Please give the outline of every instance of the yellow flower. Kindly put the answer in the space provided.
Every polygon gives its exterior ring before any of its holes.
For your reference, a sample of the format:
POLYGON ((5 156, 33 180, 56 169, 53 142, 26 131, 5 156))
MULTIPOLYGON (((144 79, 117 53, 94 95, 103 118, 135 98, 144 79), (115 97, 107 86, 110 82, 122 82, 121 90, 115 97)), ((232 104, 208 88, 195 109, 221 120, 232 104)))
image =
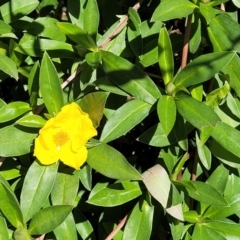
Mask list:
POLYGON ((43 165, 49 165, 61 160, 64 164, 74 168, 79 169, 83 164, 86 160, 87 156, 87 150, 85 146, 86 142, 92 137, 97 135, 97 132, 92 123, 87 113, 84 113, 79 106, 75 103, 71 103, 63 107, 59 113, 53 118, 49 119, 41 130, 40 129, 39 135, 35 140, 35 145, 34 154, 43 165))

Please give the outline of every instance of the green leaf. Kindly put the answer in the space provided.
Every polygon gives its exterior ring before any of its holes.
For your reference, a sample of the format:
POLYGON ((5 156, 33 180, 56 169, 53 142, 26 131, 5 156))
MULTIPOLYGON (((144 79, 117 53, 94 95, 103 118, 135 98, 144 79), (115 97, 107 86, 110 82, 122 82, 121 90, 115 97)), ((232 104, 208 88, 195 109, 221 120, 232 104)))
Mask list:
POLYGON ((15 78, 17 81, 18 77, 18 73, 16 65, 14 61, 8 57, 4 55, 0 54, 0 70, 2 71, 11 77, 15 78))
POLYGON ((120 182, 122 183, 117 183, 109 185, 99 191, 89 199, 88 200, 87 202, 94 205, 100 206, 111 207, 121 205, 124 203, 128 202, 142 194, 142 192, 138 182, 120 182))
POLYGON ((174 63, 172 47, 169 35, 167 29, 164 27, 162 27, 160 31, 158 42, 158 61, 164 82, 165 85, 169 82, 173 80, 174 68, 174 63))
POLYGON ((79 104, 82 110, 87 113, 89 114, 89 116, 93 123, 93 125, 96 129, 98 127, 103 116, 103 113, 106 101, 109 95, 109 93, 103 92, 94 92, 86 95, 79 101, 79 104))
POLYGON ((233 194, 235 195, 226 196, 226 199, 228 203, 228 206, 222 207, 224 206, 210 206, 205 212, 203 216, 205 218, 209 218, 215 220, 219 220, 230 216, 240 211, 240 194, 233 194))
POLYGON ((29 115, 25 116, 16 121, 15 125, 16 124, 23 126, 37 128, 41 128, 45 125, 46 121, 44 118, 38 115, 29 115))
POLYGON ((23 54, 25 54, 34 57, 42 57, 45 51, 47 51, 50 56, 54 58, 60 58, 58 57, 65 58, 74 58, 78 57, 78 55, 75 50, 73 46, 67 43, 60 41, 53 40, 47 39, 38 39, 34 40, 30 39, 30 40, 22 42, 22 44, 20 41, 20 45, 15 48, 14 50, 23 54))
POLYGON ((229 174, 229 170, 226 169, 223 164, 222 164, 218 166, 210 176, 206 182, 207 183, 212 186, 221 193, 223 194, 225 190, 227 183, 229 174))
POLYGON ((72 213, 70 213, 64 221, 58 227, 53 230, 55 237, 60 240, 61 239, 78 240, 77 231, 76 232, 75 222, 72 213))
POLYGON ((142 54, 142 49, 143 47, 141 34, 141 30, 140 25, 141 27, 141 21, 140 16, 139 16, 137 11, 134 9, 130 7, 128 11, 129 17, 128 27, 127 32, 128 41, 130 45, 132 50, 136 56, 141 56, 142 54))
POLYGON ((2 240, 7 239, 5 240, 9 239, 9 237, 7 225, 4 217, 0 216, 0 239, 2 240))
POLYGON ((214 111, 209 107, 205 104, 187 95, 183 94, 176 97, 176 104, 178 112, 189 122, 195 127, 199 129, 206 126, 215 126, 220 120, 220 119, 214 111))
POLYGON ((28 80, 28 91, 30 98, 29 103, 30 101, 30 106, 34 108, 37 106, 37 102, 39 90, 39 75, 40 69, 39 62, 37 61, 32 68, 29 75, 28 80))
POLYGON ((211 153, 209 149, 208 150, 207 146, 202 144, 198 136, 197 131, 196 133, 196 142, 198 154, 200 160, 204 167, 208 170, 211 168, 211 161, 212 163, 211 153))
POLYGON ((222 146, 227 150, 237 156, 239 156, 240 146, 240 132, 234 128, 222 122, 219 122, 215 127, 213 131, 211 136, 222 146))
POLYGON ((1 123, 9 121, 14 119, 30 111, 31 109, 28 103, 22 102, 13 102, 3 106, 0 110, 0 121, 1 123))
POLYGON ((44 53, 40 69, 40 88, 41 94, 47 109, 50 115, 54 116, 54 114, 56 114, 60 111, 64 104, 63 96, 63 92, 61 87, 61 83, 57 73, 57 71, 54 65, 49 57, 47 53, 44 53))
POLYGON ((19 167, 19 163, 12 158, 7 158, 2 164, 0 170, 1 175, 7 180, 9 180, 17 178, 21 176, 19 167))
POLYGON ((213 187, 203 182, 195 181, 182 180, 176 183, 185 186, 189 194, 189 196, 196 200, 202 202, 200 203, 205 203, 209 205, 225 206, 228 204, 227 202, 221 194, 213 187))
POLYGON ((116 110, 105 125, 102 132, 100 139, 100 141, 104 142, 106 143, 115 139, 125 134, 139 123, 146 117, 148 116, 151 110, 151 105, 138 99, 136 99, 128 102, 123 105, 123 106, 116 110))
POLYGON ((56 25, 57 22, 58 24, 58 20, 50 17, 39 17, 31 23, 28 26, 26 30, 27 32, 31 34, 40 36, 46 38, 51 38, 49 39, 65 42, 66 38, 64 34, 60 32, 59 28, 56 25))
POLYGON ((14 31, 12 27, 6 23, 4 21, 0 20, 0 35, 7 33, 13 33, 14 31))
POLYGON ((28 171, 24 180, 23 186, 20 199, 21 211, 22 209, 24 219, 26 222, 31 219, 33 215, 39 211, 47 199, 52 189, 57 174, 58 164, 54 164, 47 166, 43 166, 35 161, 30 167, 28 171))
POLYGON ((1 15, 4 21, 4 22, 9 23, 21 18, 26 15, 33 11, 39 4, 40 3, 36 0, 31 0, 25 1, 19 0, 15 0, 13 1, 9 1, 4 4, 0 7, 1 15))
POLYGON ((215 17, 212 20, 209 24, 210 30, 211 28, 211 33, 213 38, 217 39, 216 43, 221 46, 217 49, 221 48, 223 50, 234 50, 240 52, 240 44, 238 40, 240 36, 240 28, 239 24, 235 21, 227 14, 223 13, 224 14, 219 14, 215 17), (219 38, 219 33, 221 36, 221 38, 219 38))
POLYGON ((195 14, 194 17, 194 21, 191 26, 190 40, 189 45, 189 51, 194 54, 198 49, 201 42, 201 20, 197 14, 195 14))
POLYGON ((233 88, 235 92, 236 92, 239 97, 240 95, 240 79, 238 71, 239 68, 240 70, 240 59, 238 55, 235 55, 232 59, 222 70, 222 72, 228 76, 230 77, 228 78, 232 80, 229 83, 231 87, 232 88, 233 88))
POLYGON ((192 237, 191 240, 207 239, 211 240, 210 239, 227 240, 217 231, 215 231, 206 227, 205 224, 199 223, 200 224, 195 224, 195 225, 192 237))
POLYGON ((53 188, 51 192, 51 200, 53 205, 74 205, 75 203, 75 198, 76 198, 79 186, 79 179, 76 171, 72 173, 72 170, 67 171, 67 170, 63 169, 56 174, 56 179, 53 188))
POLYGON ((80 180, 83 185, 87 190, 91 191, 92 187, 92 171, 91 167, 87 164, 86 164, 80 169, 82 170, 78 171, 78 176, 80 180))
POLYGON ((223 233, 225 236, 232 237, 240 237, 240 231, 239 224, 234 223, 230 222, 222 221, 212 221, 210 222, 204 223, 205 226, 211 229, 216 231, 217 232, 223 233))
POLYGON ((176 120, 176 106, 174 100, 172 96, 165 96, 167 95, 160 97, 159 102, 158 100, 157 110, 158 116, 162 125, 163 128, 167 136, 170 133, 173 127, 176 120))
POLYGON ((191 211, 184 212, 184 220, 191 223, 195 223, 199 222, 199 216, 197 212, 193 210, 189 210, 191 211))
POLYGON ((151 231, 152 231, 153 219, 154 208, 148 204, 146 200, 140 200, 135 206, 132 211, 130 215, 124 228, 124 231, 122 240, 126 240, 133 239, 143 240, 150 239, 151 231), (133 225, 134 227, 134 232, 133 229, 133 225))
POLYGON ((221 70, 224 66, 228 64, 235 55, 237 53, 233 52, 218 52, 214 53, 211 53, 199 56, 191 62, 175 77, 174 82, 175 87, 187 87, 201 83, 206 81, 213 77, 213 76, 221 70))
POLYGON ((113 82, 109 80, 109 78, 105 76, 105 77, 100 78, 95 81, 94 84, 95 85, 99 88, 108 92, 118 94, 116 95, 129 96, 129 94, 125 92, 116 86, 113 82))
POLYGON ((200 9, 199 7, 200 12, 205 19, 208 25, 210 23, 215 16, 217 12, 216 11, 215 9, 207 4, 204 4, 200 3, 200 9))
POLYGON ((84 30, 91 36, 94 41, 96 41, 98 30, 100 17, 98 8, 98 4, 96 0, 88 0, 86 1, 85 2, 83 12, 83 20, 84 30))
POLYGON ((162 166, 158 164, 149 169, 142 174, 143 181, 146 187, 152 196, 165 208, 167 207, 168 200, 170 192, 171 182, 168 175, 166 171, 162 166))
POLYGON ((33 140, 35 139, 37 135, 36 131, 22 127, 10 126, 6 126, 8 127, 1 128, 0 131, 0 156, 5 157, 15 156, 19 156, 30 152, 31 150, 33 140))
POLYGON ((173 19, 185 17, 193 12, 195 8, 199 8, 194 4, 187 0, 177 0, 179 1, 171 0, 164 0, 166 1, 162 1, 157 7, 153 13, 151 21, 165 21, 173 19))
POLYGON ((235 168, 240 168, 240 159, 239 155, 235 155, 229 151, 227 150, 214 140, 211 140, 209 144, 209 148, 213 155, 219 159, 219 160, 225 164, 235 168))
POLYGON ((32 239, 28 232, 27 228, 25 227, 20 226, 20 227, 17 228, 14 232, 14 239, 17 240, 30 240, 32 239))
POLYGON ((160 97, 160 93, 157 87, 151 79, 135 65, 124 59, 109 52, 101 51, 102 57, 103 70, 106 72, 111 81, 112 81, 122 89, 132 95, 139 99, 148 103, 152 104, 157 101, 155 100, 160 97))
POLYGON ((118 179, 123 180, 138 180, 142 179, 140 174, 135 168, 130 165, 122 154, 113 148, 105 144, 101 144, 93 148, 89 149, 88 154, 87 163, 94 169, 100 173, 110 178, 118 179))
POLYGON ((51 206, 43 209, 38 212, 38 213, 34 215, 30 223, 29 228, 29 233, 32 235, 39 235, 47 233, 53 230, 63 222, 67 217, 72 210, 73 206, 69 205, 62 205, 58 206, 51 206))
POLYGON ((145 143, 151 146, 161 147, 168 146, 176 142, 177 141, 173 131, 172 133, 167 136, 163 128, 161 123, 158 123, 146 131, 140 136, 139 136, 137 140, 141 142, 145 143))
POLYGON ((228 83, 226 81, 225 84, 220 88, 218 88, 209 93, 206 97, 206 105, 207 105, 212 108, 213 108, 220 104, 223 99, 226 98, 230 90, 230 87, 228 83))
POLYGON ((21 211, 20 208, 19 204, 15 195, 7 181, 3 178, 1 174, 0 175, 0 197, 1 195, 0 202, 0 209, 3 214, 10 223, 16 228, 20 226, 24 226, 23 216, 21 211))
POLYGON ((96 51, 97 49, 97 47, 94 41, 88 33, 84 30, 77 26, 70 23, 58 22, 56 24, 62 33, 63 33, 69 38, 73 41, 85 48, 91 51, 96 51))
POLYGON ((77 230, 79 234, 83 240, 87 240, 89 239, 94 240, 96 239, 94 234, 94 230, 91 224, 85 216, 77 209, 74 210, 74 215, 76 223, 75 223, 77 230))
POLYGON ((89 52, 91 53, 87 53, 85 56, 86 62, 87 60, 88 65, 94 68, 98 67, 100 65, 101 59, 101 53, 99 52, 89 52))

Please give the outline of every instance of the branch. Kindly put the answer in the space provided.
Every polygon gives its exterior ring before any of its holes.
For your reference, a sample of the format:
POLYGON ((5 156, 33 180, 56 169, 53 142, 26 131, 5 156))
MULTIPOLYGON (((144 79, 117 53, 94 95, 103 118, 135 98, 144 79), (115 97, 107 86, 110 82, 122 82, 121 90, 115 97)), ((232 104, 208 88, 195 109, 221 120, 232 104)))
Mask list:
POLYGON ((192 14, 188 16, 186 29, 185 34, 184 41, 184 45, 182 53, 182 57, 181 66, 182 69, 186 66, 187 62, 188 51, 189 45, 190 34, 191 28, 192 14))
POLYGON ((109 235, 105 240, 111 240, 121 229, 125 224, 127 220, 128 215, 126 215, 117 226, 109 235))

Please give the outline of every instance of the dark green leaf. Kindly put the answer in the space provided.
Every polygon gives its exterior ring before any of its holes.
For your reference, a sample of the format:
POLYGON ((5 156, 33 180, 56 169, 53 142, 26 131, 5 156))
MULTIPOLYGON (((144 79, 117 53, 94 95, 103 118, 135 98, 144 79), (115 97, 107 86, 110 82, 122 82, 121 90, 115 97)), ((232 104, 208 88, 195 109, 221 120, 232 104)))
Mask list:
POLYGON ((5 22, 8 23, 9 23, 21 18, 26 15, 33 11, 38 5, 40 3, 36 0, 31 0, 25 1, 19 0, 15 0, 13 1, 9 1, 4 4, 0 7, 1 15, 5 22))
POLYGON ((51 200, 53 205, 74 205, 75 203, 75 199, 77 196, 77 194, 79 186, 79 179, 76 171, 74 172, 70 171, 66 171, 58 172, 56 175, 56 179, 52 189, 51 196, 51 200))
POLYGON ((104 188, 99 191, 89 199, 88 200, 87 202, 94 205, 101 206, 110 207, 117 206, 130 201, 131 200, 141 195, 142 193, 141 189, 138 182, 120 182, 122 183, 118 183, 110 185, 109 185, 105 188, 104 188))
POLYGON ((97 47, 95 43, 91 37, 88 33, 79 27, 70 23, 68 23, 59 22, 57 25, 62 33, 63 33, 69 38, 73 41, 85 48, 92 51, 96 51, 97 49, 97 47))
POLYGON ((94 240, 96 239, 94 234, 94 230, 91 224, 87 218, 77 209, 75 209, 74 214, 76 221, 76 227, 79 234, 83 240, 87 240, 89 239, 94 240))
POLYGON ((173 19, 185 17, 190 14, 193 13, 194 9, 198 6, 194 4, 187 0, 177 0, 179 1, 171 0, 164 0, 166 1, 162 1, 155 10, 152 16, 152 21, 165 21, 173 19))
POLYGON ((223 122, 219 122, 215 127, 211 135, 220 145, 233 154, 237 156, 239 156, 240 148, 240 133, 239 131, 223 122))
POLYGON ((51 206, 43 209, 38 212, 38 213, 34 215, 30 223, 29 228, 29 233, 32 235, 39 235, 47 233, 53 230, 63 222, 67 217, 71 211, 73 207, 74 206, 68 205, 61 205, 59 206, 51 206))
POLYGON ((37 61, 32 68, 29 75, 28 80, 28 92, 30 96, 30 106, 34 108, 37 106, 37 102, 39 90, 39 75, 40 69, 39 62, 37 61))
POLYGON ((59 41, 47 39, 38 39, 34 40, 30 39, 30 40, 22 42, 19 46, 15 48, 15 51, 31 56, 36 57, 42 57, 46 50, 51 57, 60 58, 58 57, 67 58, 75 58, 79 56, 73 46, 67 43, 59 41))
POLYGON ((151 234, 153 222, 153 212, 154 208, 148 204, 146 200, 140 200, 135 206, 132 211, 129 217, 125 226, 122 240, 136 239, 140 240, 144 240, 149 239, 151 234))
POLYGON ((31 34, 40 36, 54 40, 65 42, 66 38, 64 34, 60 32, 59 28, 55 24, 59 22, 55 19, 50 17, 41 17, 39 18, 38 18, 30 24, 28 26, 26 30, 27 30, 27 32, 31 34))
POLYGON ((158 43, 158 61, 164 82, 165 85, 169 82, 173 80, 174 68, 174 63, 172 47, 168 31, 167 30, 165 27, 162 27, 160 31, 160 33, 158 43))
POLYGON ((134 127, 146 117, 150 112, 152 106, 149 104, 138 99, 136 99, 128 102, 121 107, 113 113, 113 114, 105 125, 103 129, 102 134, 100 140, 101 141, 106 143, 115 139, 125 134, 134 127))
POLYGON ((224 66, 228 64, 235 55, 237 53, 233 52, 218 52, 214 53, 211 53, 199 56, 191 62, 175 77, 174 82, 175 87, 187 87, 201 83, 207 81, 223 68, 224 66))
POLYGON ((51 191, 57 174, 58 164, 53 164, 49 166, 43 166, 35 161, 29 169, 27 173, 24 181, 20 199, 21 209, 23 213, 24 219, 26 222, 31 219, 33 215, 39 211, 47 199, 51 191))
POLYGON ((23 216, 21 211, 20 208, 19 204, 15 195, 7 181, 3 178, 1 174, 0 175, 0 209, 1 211, 9 222, 16 228, 20 226, 24 226, 23 216))
POLYGON ((99 17, 98 2, 95 0, 88 0, 86 1, 85 1, 83 13, 83 22, 84 30, 91 36, 94 41, 96 41, 97 34, 98 32, 99 21, 100 15, 99 17))
POLYGON ((30 111, 31 109, 28 103, 22 102, 13 102, 3 106, 0 110, 0 122, 6 122, 14 119, 30 111))
POLYGON ((49 113, 53 116, 59 112, 63 106, 64 105, 63 96, 63 92, 61 87, 61 83, 57 73, 57 71, 54 65, 49 57, 47 53, 44 53, 40 69, 40 88, 41 94, 47 109, 49 113))
POLYGON ((33 141, 36 138, 37 134, 34 130, 21 127, 9 126, 0 129, 0 156, 4 157, 15 156, 19 156, 30 152, 32 147, 33 141))
POLYGON ((156 99, 160 97, 160 93, 157 87, 150 78, 135 65, 124 59, 109 52, 102 51, 103 68, 106 73, 111 80, 122 89, 143 101, 152 104, 156 101, 156 99))
POLYGON ((176 120, 176 106, 173 97, 164 95, 166 96, 161 96, 158 102, 157 109, 158 116, 160 120, 162 126, 167 136, 170 133, 173 127, 176 120))
POLYGON ((130 165, 122 154, 113 148, 105 144, 101 144, 93 148, 89 149, 88 154, 87 163, 94 169, 100 173, 108 177, 116 179, 127 180, 138 180, 142 179, 140 174, 135 168, 130 165))
POLYGON ((213 126, 217 124, 220 120, 220 119, 216 113, 209 107, 205 104, 187 95, 182 94, 176 97, 176 104, 178 112, 189 122, 195 127, 199 129, 206 126, 213 126))
POLYGON ((163 128, 161 123, 155 125, 142 134, 137 140, 141 142, 145 143, 152 146, 161 147, 168 146, 176 142, 177 141, 173 131, 172 133, 167 136, 163 128))
POLYGON ((70 213, 64 221, 57 227, 53 230, 54 234, 56 237, 56 238, 60 240, 61 239, 78 240, 77 231, 76 232, 75 222, 72 213, 70 213))
POLYGON ((239 41, 240 35, 240 28, 239 24, 235 21, 227 14, 223 13, 224 14, 219 14, 215 17, 212 20, 209 24, 213 38, 217 39, 218 44, 222 50, 235 50, 239 52, 240 52, 240 45, 239 41), (221 35, 221 38, 219 38, 219 35, 221 35))
POLYGON ((14 61, 8 57, 2 54, 0 54, 0 70, 2 71, 11 77, 15 78, 17 81, 18 77, 18 73, 16 65, 14 61))

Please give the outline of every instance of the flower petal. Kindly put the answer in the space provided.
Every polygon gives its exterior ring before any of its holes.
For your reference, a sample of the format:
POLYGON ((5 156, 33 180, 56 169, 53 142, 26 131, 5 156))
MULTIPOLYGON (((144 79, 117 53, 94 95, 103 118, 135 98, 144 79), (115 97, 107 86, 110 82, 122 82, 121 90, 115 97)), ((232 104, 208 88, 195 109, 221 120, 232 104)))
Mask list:
POLYGON ((49 165, 54 163, 58 161, 59 159, 59 153, 54 149, 46 149, 46 147, 42 143, 39 137, 35 139, 35 143, 34 154, 40 162, 41 163, 44 165, 49 165))
POLYGON ((79 170, 79 169, 85 162, 87 158, 87 150, 85 146, 82 146, 78 152, 76 153, 75 153, 72 151, 67 150, 65 147, 61 149, 61 154, 60 159, 64 164, 76 169, 79 170))

